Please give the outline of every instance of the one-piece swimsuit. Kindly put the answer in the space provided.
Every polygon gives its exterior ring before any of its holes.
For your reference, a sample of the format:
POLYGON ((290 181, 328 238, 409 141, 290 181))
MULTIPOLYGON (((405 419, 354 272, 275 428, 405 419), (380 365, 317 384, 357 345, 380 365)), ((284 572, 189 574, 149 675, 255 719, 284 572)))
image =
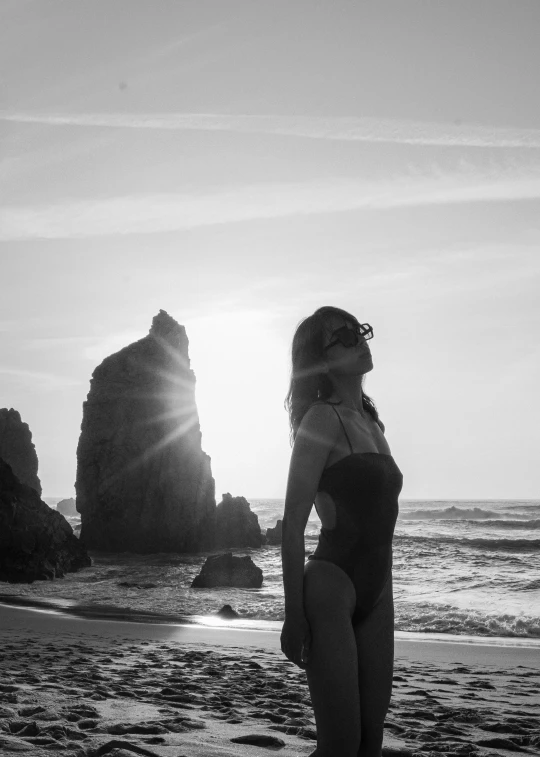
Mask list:
POLYGON ((392 540, 398 512, 398 498, 404 478, 391 455, 375 452, 354 452, 344 424, 340 414, 332 403, 327 403, 332 406, 338 417, 349 446, 350 454, 324 469, 317 491, 329 493, 335 505, 335 528, 321 528, 317 548, 308 559, 329 561, 341 568, 350 578, 356 591, 356 604, 352 620, 354 624, 366 618, 381 597, 387 582, 391 578, 392 560, 392 540))

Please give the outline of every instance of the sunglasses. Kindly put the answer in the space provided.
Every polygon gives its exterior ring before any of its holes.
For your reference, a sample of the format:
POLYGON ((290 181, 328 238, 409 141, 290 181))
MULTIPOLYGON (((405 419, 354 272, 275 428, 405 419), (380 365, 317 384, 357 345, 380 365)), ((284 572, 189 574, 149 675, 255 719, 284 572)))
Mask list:
POLYGON ((348 348, 355 346, 359 343, 360 338, 366 341, 373 338, 373 328, 367 323, 365 324, 359 324, 352 327, 346 326, 341 327, 332 333, 332 340, 324 349, 325 351, 338 344, 348 348))

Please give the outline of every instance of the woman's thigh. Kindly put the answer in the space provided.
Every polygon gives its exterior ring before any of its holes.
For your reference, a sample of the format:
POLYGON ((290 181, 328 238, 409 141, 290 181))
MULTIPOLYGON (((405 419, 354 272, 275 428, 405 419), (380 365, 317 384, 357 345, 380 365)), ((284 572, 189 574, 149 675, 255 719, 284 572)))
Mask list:
POLYGON ((382 737, 382 730, 391 697, 393 673, 394 649, 394 617, 392 579, 390 575, 379 600, 367 618, 357 624, 354 629, 357 647, 360 706, 362 725, 362 741, 382 737))
POLYGON ((348 576, 337 566, 329 562, 312 560, 306 565, 304 581, 304 605, 312 636, 311 645, 306 671, 317 726, 318 748, 339 755, 355 755, 360 741, 360 710, 358 676, 357 646, 351 619, 356 599, 354 587, 348 576))

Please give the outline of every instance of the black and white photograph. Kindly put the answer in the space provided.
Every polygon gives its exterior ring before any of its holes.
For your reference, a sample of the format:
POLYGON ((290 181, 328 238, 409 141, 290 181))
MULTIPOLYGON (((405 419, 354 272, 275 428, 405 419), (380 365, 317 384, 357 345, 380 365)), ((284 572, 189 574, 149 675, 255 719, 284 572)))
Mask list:
POLYGON ((540 2, 536 0, 0 0, 0 755, 23 757, 422 757, 509 757, 540 754, 540 2))

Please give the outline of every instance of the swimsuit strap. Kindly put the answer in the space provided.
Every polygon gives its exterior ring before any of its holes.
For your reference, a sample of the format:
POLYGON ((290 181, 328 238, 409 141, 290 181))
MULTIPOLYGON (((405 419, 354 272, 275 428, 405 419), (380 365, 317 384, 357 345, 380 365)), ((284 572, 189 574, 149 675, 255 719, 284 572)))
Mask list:
POLYGON ((337 415, 348 443, 350 450, 351 454, 354 454, 352 446, 348 435, 344 424, 340 414, 334 404, 330 403, 329 403, 334 410, 337 415))

